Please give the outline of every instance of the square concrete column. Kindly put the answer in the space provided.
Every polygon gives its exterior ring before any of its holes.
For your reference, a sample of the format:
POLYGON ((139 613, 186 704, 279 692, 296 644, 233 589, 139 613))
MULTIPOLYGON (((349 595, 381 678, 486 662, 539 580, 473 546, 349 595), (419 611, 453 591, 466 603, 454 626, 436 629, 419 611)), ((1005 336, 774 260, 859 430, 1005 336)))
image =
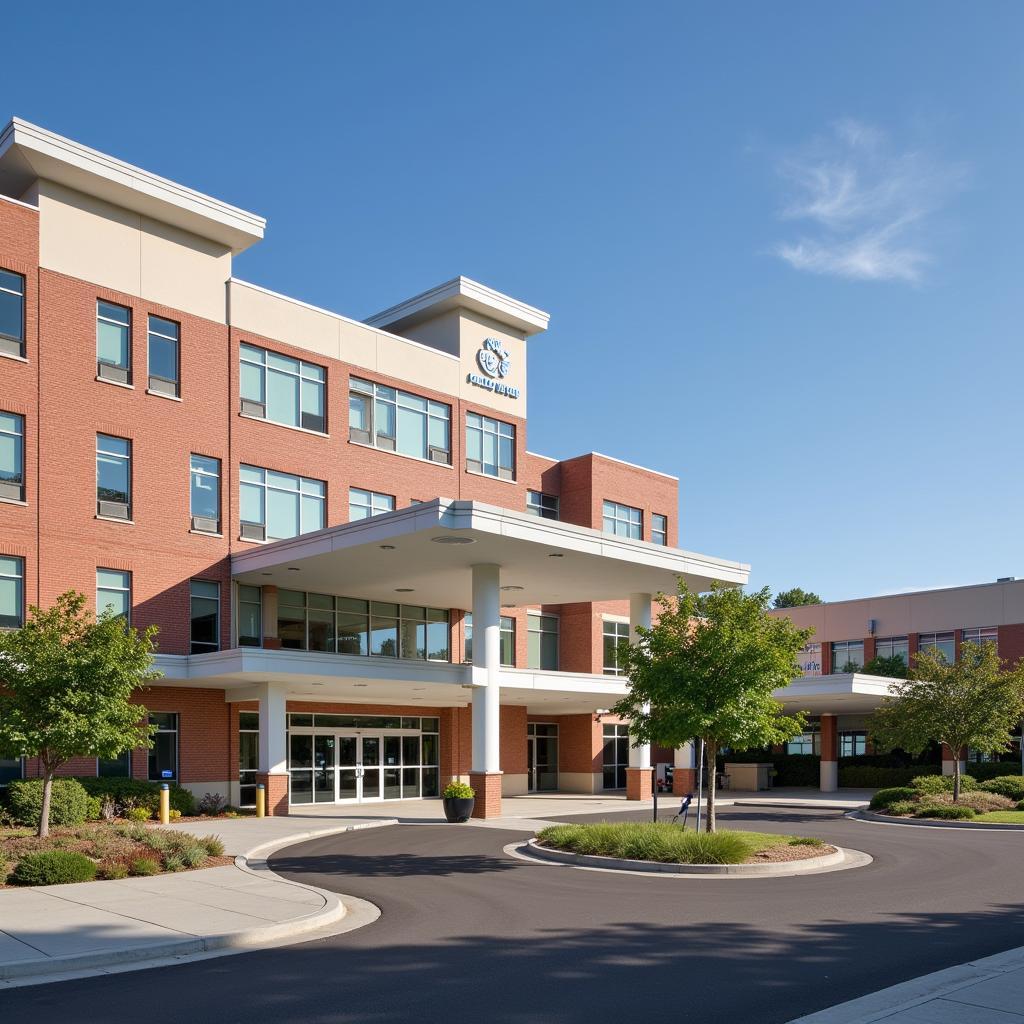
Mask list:
POLYGON ((491 563, 472 566, 473 639, 472 760, 470 783, 477 792, 473 815, 481 819, 501 815, 500 719, 500 567, 491 563))
POLYGON ((259 721, 259 752, 257 782, 265 785, 266 813, 272 816, 280 816, 289 814, 286 736, 287 727, 285 690, 283 684, 266 682, 258 685, 259 721))
POLYGON ((838 787, 838 749, 837 718, 835 714, 827 714, 823 713, 820 717, 820 735, 821 749, 820 772, 820 792, 835 792, 838 787))
MULTIPOLYGON (((629 763, 627 770, 627 800, 646 800, 652 797, 650 743, 634 744, 632 734, 630 738, 629 763)), ((632 593, 630 597, 630 629, 629 640, 630 644, 636 644, 639 638, 636 632, 636 626, 649 628, 651 624, 651 609, 652 595, 648 593, 632 593)), ((649 713, 649 705, 644 706, 645 713, 649 713)))
POLYGON ((696 755, 696 748, 695 743, 691 741, 674 750, 673 780, 672 793, 681 796, 695 792, 697 784, 696 755))

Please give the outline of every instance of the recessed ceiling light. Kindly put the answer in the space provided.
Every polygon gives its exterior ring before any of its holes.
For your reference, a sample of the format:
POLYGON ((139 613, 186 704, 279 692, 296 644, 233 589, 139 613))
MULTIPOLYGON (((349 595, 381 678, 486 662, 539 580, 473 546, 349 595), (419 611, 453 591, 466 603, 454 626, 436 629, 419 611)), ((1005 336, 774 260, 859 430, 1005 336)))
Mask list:
POLYGON ((296 567, 288 567, 288 571, 298 572, 301 571, 300 568, 296 567))
POLYGON ((362 683, 356 683, 352 685, 356 688, 365 688, 370 684, 362 683))
POLYGON ((414 592, 414 588, 409 588, 395 588, 395 593, 410 593, 414 592))
POLYGON ((395 550, 395 546, 390 544, 383 544, 379 546, 381 550, 395 550))
POLYGON ((314 682, 310 684, 313 686, 321 687, 325 685, 324 683, 318 682, 314 682))
POLYGON ((264 572, 260 574, 264 577, 268 577, 272 576, 272 572, 264 572))
POLYGON ((471 544, 476 542, 474 538, 450 535, 442 535, 431 538, 432 542, 443 544, 471 544))
POLYGON ((547 557, 554 558, 563 558, 565 554, 556 552, 557 553, 550 553, 547 557))
POLYGON ((500 587, 501 592, 502 591, 508 592, 513 591, 520 591, 524 590, 524 587, 519 585, 506 585, 500 587))

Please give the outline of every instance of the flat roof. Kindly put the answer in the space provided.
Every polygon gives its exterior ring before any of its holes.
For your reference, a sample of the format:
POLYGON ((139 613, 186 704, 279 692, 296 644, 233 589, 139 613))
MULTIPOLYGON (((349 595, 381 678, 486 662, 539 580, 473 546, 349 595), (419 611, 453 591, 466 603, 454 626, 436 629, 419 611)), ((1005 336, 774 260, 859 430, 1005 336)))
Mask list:
POLYGON ((19 199, 38 178, 46 179, 225 245, 236 255, 263 238, 266 219, 226 203, 49 131, 15 116, 0 133, 0 190, 19 199))
POLYGON ((468 609, 472 608, 472 565, 499 564, 503 604, 514 607, 627 599, 631 593, 674 593, 679 576, 695 591, 708 590, 713 582, 742 587, 748 581, 750 565, 607 534, 601 531, 511 511, 475 501, 438 499, 294 538, 255 547, 232 556, 232 575, 241 582, 413 605, 468 609))

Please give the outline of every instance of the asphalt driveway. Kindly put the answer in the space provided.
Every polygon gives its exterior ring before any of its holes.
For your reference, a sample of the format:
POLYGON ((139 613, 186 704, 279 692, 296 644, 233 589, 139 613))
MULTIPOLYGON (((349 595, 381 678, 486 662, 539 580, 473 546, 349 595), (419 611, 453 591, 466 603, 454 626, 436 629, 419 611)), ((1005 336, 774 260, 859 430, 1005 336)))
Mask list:
POLYGON ((9 1020, 95 1022, 142 1017, 147 1021, 277 1022, 391 1024, 402 1022, 599 1024, 603 1022, 780 1022, 901 981, 1024 943, 1024 834, 888 827, 857 823, 831 811, 735 807, 721 811, 721 823, 733 827, 808 834, 871 853, 875 860, 868 868, 802 877, 728 880, 625 876, 527 864, 507 858, 501 848, 524 834, 466 826, 406 825, 319 839, 280 852, 271 865, 286 876, 370 900, 383 908, 380 921, 336 938, 193 964, 11 991, 0 996, 0 1011, 9 1020))

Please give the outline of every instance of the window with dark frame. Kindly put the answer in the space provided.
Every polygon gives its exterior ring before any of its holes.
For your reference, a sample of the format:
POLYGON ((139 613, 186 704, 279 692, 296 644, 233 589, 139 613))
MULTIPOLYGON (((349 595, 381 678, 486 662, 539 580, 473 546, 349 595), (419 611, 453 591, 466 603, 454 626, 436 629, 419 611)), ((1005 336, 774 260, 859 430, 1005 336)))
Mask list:
POLYGON ((349 411, 349 440, 356 443, 370 445, 380 449, 447 465, 451 463, 451 405, 353 376, 350 380, 349 411))
POLYGON ((132 442, 126 439, 103 434, 96 434, 97 516, 127 520, 131 519, 131 481, 132 442))
POLYGON ((239 584, 237 590, 237 630, 239 646, 258 647, 262 645, 262 591, 260 587, 239 584))
POLYGON ((96 603, 97 615, 102 615, 109 610, 116 616, 123 618, 126 625, 130 625, 132 604, 132 572, 105 568, 96 568, 96 603))
POLYGON ((220 623, 220 587, 217 581, 194 579, 190 581, 190 654, 197 654, 214 652, 220 649, 219 635, 220 623))
POLYGON ((178 777, 179 739, 179 717, 177 713, 151 712, 149 716, 149 724, 156 727, 156 731, 153 735, 153 744, 148 753, 148 776, 151 781, 176 781, 178 777))
POLYGON ((25 276, 11 271, 0 268, 0 353, 24 358, 25 354, 25 276))
POLYGON ((620 665, 619 650, 620 643, 629 640, 629 623, 606 618, 603 621, 603 673, 610 675, 623 675, 623 670, 620 665))
POLYGON ((322 433, 327 431, 326 410, 326 370, 319 365, 244 343, 240 347, 240 397, 242 415, 322 433))
POLYGON ((515 453, 516 437, 514 425, 493 418, 469 412, 466 421, 466 465, 467 471, 507 480, 515 480, 515 453))
POLYGON ((24 623, 24 584, 25 562, 23 558, 16 556, 0 555, 0 628, 20 628, 24 623))
POLYGON ((242 464, 239 468, 241 539, 254 540, 286 539, 323 528, 325 520, 326 483, 318 480, 242 464))
POLYGON ((629 757, 629 733, 627 724, 603 724, 602 777, 602 785, 604 790, 622 789, 626 788, 629 757))
POLYGON ((395 496, 353 487, 349 491, 349 521, 353 522, 395 510, 395 496))
POLYGON ((651 542, 658 545, 667 546, 668 540, 667 515, 654 513, 651 517, 651 542))
POLYGON ((150 391, 173 397, 180 397, 180 324, 151 314, 148 318, 148 386, 150 391))
POLYGON ((258 780, 259 758, 259 713, 255 711, 239 711, 239 807, 252 807, 256 805, 256 793, 258 780))
POLYGON ((530 514, 543 518, 554 520, 559 520, 559 500, 557 496, 533 490, 528 490, 526 511, 530 514))
POLYGON ((97 299, 97 376, 103 379, 125 384, 131 384, 131 309, 105 300, 97 299))
POLYGON ((603 503, 603 532, 610 534, 640 540, 643 532, 643 514, 641 509, 605 499, 603 503))
POLYGON ((23 501, 25 497, 24 462, 24 417, 15 413, 0 412, 0 498, 16 501, 23 501))
POLYGON ((557 671, 559 663, 559 616, 530 611, 527 616, 528 646, 527 668, 543 671, 557 671))
MULTIPOLYGON (((515 667, 515 620, 512 616, 502 615, 500 619, 500 656, 499 660, 502 667, 515 667)), ((472 613, 466 612, 463 622, 464 630, 464 662, 470 664, 473 660, 473 628, 472 613)))
POLYGON ((219 534, 221 525, 220 489, 220 459, 191 453, 190 458, 190 527, 193 531, 214 534, 219 534))

